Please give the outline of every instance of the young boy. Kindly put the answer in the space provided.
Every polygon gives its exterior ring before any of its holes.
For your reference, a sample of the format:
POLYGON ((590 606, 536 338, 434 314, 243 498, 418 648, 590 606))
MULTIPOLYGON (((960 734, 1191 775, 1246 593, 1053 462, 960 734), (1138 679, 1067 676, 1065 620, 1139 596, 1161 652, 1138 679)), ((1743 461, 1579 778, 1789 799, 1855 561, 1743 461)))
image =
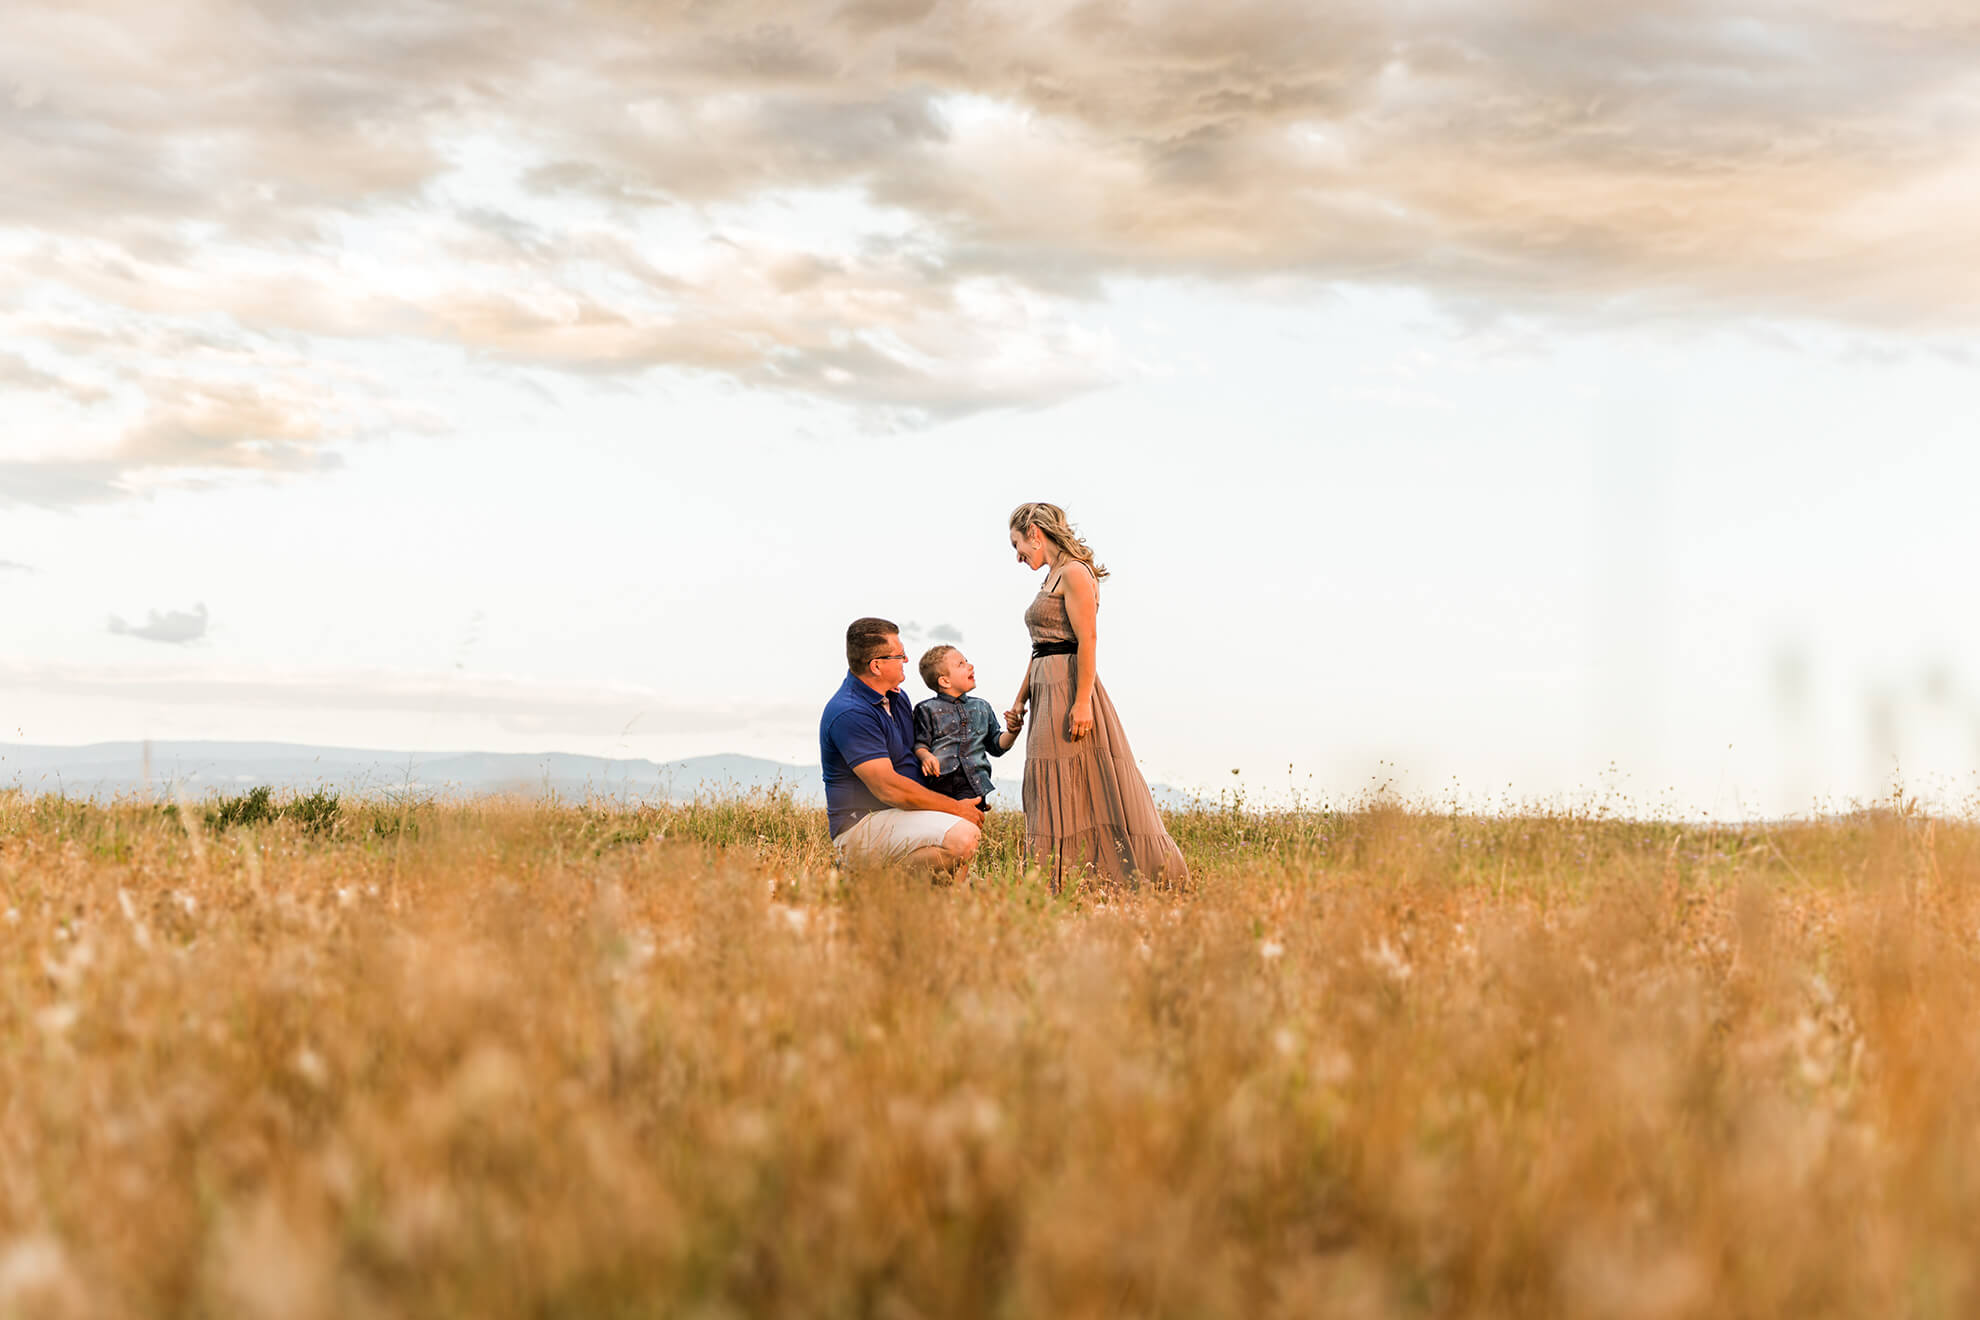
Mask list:
POLYGON ((938 694, 914 706, 915 755, 932 791, 963 801, 980 799, 979 806, 988 809, 987 798, 993 789, 987 756, 1004 754, 1016 741, 1016 732, 1005 729, 989 702, 968 695, 976 686, 973 666, 954 646, 942 645, 929 649, 918 662, 922 681, 938 694))

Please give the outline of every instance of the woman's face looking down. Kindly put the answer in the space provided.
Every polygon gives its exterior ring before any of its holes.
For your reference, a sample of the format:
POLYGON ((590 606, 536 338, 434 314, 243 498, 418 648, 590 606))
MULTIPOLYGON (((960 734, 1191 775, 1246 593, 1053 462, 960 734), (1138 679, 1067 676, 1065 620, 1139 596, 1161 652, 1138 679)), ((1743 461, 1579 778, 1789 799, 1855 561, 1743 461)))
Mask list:
POLYGON ((1020 564, 1033 571, 1045 565, 1047 539, 1037 527, 1031 527, 1022 532, 1015 530, 1010 531, 1010 541, 1020 564))

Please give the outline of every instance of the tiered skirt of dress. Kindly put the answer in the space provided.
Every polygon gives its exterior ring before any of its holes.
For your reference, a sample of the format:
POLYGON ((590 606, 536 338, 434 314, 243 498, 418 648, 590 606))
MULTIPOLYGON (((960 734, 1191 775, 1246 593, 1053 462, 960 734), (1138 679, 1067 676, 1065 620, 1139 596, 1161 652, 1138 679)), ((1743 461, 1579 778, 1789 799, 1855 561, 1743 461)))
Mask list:
MULTIPOLYGON (((1055 889, 1071 878, 1084 877, 1117 884, 1154 883, 1173 887, 1187 882, 1187 866, 1163 824, 1145 780, 1132 755, 1123 726, 1103 684, 1096 679, 1092 700, 1093 731, 1076 742, 1069 731, 1077 655, 1048 655, 1032 659, 1023 794, 1027 855, 1051 874, 1055 889)), ((1063 596, 1042 591, 1025 616, 1034 643, 1073 640, 1063 596)))

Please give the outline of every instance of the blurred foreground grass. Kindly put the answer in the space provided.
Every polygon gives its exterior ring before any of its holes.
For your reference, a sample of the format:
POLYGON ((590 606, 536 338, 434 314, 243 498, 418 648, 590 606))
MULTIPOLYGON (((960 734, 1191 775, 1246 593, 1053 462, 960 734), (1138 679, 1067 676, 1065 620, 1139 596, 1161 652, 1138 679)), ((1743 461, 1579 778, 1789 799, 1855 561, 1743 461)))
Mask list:
POLYGON ((821 815, 773 797, 652 810, 509 804, 269 803, 230 814, 0 797, 0 1315, 1490 1316, 1969 1315, 1980 1306, 1972 1227, 1980 1221, 1980 827, 1885 811, 1766 829, 1652 825, 1568 812, 1486 819, 1400 809, 1172 815, 1196 876, 1188 893, 1050 893, 1018 867, 1015 818, 996 816, 971 888, 833 871, 821 815))

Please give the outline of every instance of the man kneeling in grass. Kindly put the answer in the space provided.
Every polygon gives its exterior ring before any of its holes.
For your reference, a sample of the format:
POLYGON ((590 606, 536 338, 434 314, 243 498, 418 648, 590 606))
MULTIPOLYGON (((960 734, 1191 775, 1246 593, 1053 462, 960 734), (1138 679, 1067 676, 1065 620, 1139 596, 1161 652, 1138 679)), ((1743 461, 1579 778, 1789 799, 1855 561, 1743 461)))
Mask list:
POLYGON ((926 784, 915 754, 912 704, 902 689, 907 661, 895 623, 870 617, 856 620, 847 629, 846 645, 849 673, 824 710, 820 725, 820 751, 830 830, 836 852, 845 862, 872 863, 895 861, 954 873, 960 880, 978 846, 984 814, 975 805, 935 793, 926 784))

